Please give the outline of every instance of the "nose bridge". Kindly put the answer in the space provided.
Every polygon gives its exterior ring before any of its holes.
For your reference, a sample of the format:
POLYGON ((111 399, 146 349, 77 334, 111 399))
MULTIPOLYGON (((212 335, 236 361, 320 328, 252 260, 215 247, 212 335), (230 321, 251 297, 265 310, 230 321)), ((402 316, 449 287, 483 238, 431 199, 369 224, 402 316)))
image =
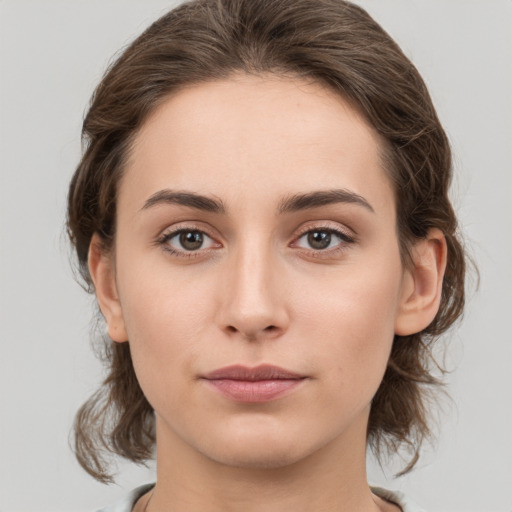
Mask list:
POLYGON ((233 332, 237 332, 247 338, 255 338, 264 334, 275 333, 284 329, 286 324, 285 306, 279 293, 277 258, 274 252, 271 240, 264 233, 248 232, 240 239, 229 256, 226 268, 222 322, 225 328, 233 332))

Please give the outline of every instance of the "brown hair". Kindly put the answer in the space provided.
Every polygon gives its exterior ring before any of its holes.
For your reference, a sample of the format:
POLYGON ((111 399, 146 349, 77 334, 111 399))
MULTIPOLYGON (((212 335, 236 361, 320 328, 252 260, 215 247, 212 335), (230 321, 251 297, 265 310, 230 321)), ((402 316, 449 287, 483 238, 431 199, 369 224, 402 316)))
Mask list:
MULTIPOLYGON (((384 140, 383 159, 395 188, 398 230, 402 256, 407 265, 410 246, 433 226, 445 234, 448 248, 448 264, 443 284, 441 304, 435 320, 422 332, 408 336, 395 336, 387 370, 372 404, 368 429, 368 442, 377 454, 395 451, 404 445, 412 456, 404 472, 409 470, 417 460, 422 441, 430 435, 427 410, 429 393, 439 382, 433 373, 432 349, 435 341, 463 313, 465 256, 457 235, 457 223, 448 195, 451 173, 451 155, 448 141, 439 121, 425 85, 416 69, 386 32, 360 7, 341 0, 195 0, 181 5, 156 21, 126 49, 108 70, 94 93, 83 127, 84 153, 70 185, 68 201, 68 233, 77 255, 80 272, 91 293, 93 288, 87 265, 87 254, 92 235, 98 233, 108 251, 115 237, 116 189, 123 172, 123 165, 135 136, 147 117, 173 92, 190 84, 228 77, 235 72, 284 74, 324 83, 352 103, 367 119, 384 140)), ((118 344, 106 339, 104 357, 109 374, 100 389, 79 409, 75 424, 75 453, 81 465, 99 481, 111 481, 107 457, 115 453, 140 464, 151 457, 154 444, 154 414, 137 381, 131 360, 129 343, 118 344)))

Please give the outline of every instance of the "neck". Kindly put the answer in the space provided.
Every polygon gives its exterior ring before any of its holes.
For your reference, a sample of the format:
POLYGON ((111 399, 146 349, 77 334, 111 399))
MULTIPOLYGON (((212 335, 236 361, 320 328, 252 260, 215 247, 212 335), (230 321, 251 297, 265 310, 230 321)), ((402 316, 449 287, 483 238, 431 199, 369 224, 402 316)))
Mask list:
POLYGON ((147 511, 184 512, 262 512, 326 512, 330 511, 357 512, 377 511, 382 509, 370 491, 366 479, 365 453, 366 439, 360 433, 366 431, 363 425, 356 425, 342 436, 333 440, 293 463, 280 467, 237 467, 213 460, 192 447, 168 428, 161 420, 157 418, 157 482, 147 511))

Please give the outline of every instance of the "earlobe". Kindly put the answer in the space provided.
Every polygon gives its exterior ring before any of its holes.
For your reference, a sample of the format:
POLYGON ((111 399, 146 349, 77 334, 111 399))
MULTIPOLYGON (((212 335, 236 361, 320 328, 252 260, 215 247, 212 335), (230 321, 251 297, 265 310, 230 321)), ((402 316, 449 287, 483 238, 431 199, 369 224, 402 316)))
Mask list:
POLYGON ((101 311, 106 321, 109 336, 113 341, 120 342, 124 342, 128 340, 127 334, 115 280, 115 273, 112 255, 104 250, 100 237, 95 233, 92 238, 89 247, 88 260, 89 272, 93 281, 98 302, 101 311))
POLYGON ((419 332, 426 328, 434 319, 438 311, 442 292, 442 286, 447 260, 447 247, 445 238, 442 232, 436 228, 431 228, 427 236, 416 243, 411 250, 412 256, 412 267, 406 270, 402 286, 402 293, 395 323, 395 334, 405 336, 419 332))

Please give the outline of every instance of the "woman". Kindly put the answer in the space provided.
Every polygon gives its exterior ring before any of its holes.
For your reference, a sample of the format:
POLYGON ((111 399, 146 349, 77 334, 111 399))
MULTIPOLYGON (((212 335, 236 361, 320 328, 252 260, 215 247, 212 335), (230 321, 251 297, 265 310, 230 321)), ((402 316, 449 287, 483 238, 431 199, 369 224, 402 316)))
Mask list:
POLYGON ((111 480, 104 449, 139 463, 149 459, 156 446, 157 484, 137 489, 113 510, 133 511, 258 510, 418 511, 402 495, 368 487, 365 466, 366 446, 383 455, 405 447, 411 452, 404 473, 415 464, 422 441, 429 436, 426 398, 437 381, 431 372, 430 355, 435 339, 461 315, 464 299, 464 254, 457 237, 457 222, 447 196, 451 175, 450 148, 421 77, 394 42, 361 8, 338 0, 200 0, 182 5, 157 21, 123 52, 97 88, 82 129, 86 146, 69 191, 68 226, 83 278, 95 293, 107 327, 109 374, 100 391, 80 409, 76 423, 76 454, 84 468, 102 482, 111 480))

